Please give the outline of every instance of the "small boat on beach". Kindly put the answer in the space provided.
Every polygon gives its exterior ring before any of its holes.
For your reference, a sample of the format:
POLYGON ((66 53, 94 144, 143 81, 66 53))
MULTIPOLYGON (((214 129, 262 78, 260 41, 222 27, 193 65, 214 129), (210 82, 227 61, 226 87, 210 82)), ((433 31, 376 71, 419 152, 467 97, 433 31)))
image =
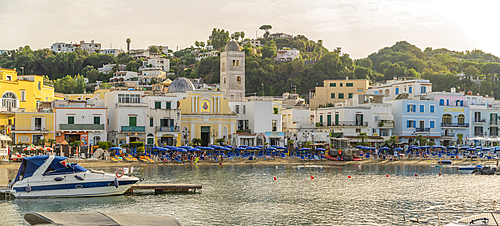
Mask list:
POLYGON ((34 198, 57 197, 82 197, 97 196, 120 195, 124 193, 140 179, 132 176, 126 176, 123 169, 117 170, 114 174, 106 173, 102 171, 88 170, 77 164, 65 162, 66 157, 47 155, 36 156, 23 158, 20 168, 15 179, 10 182, 8 186, 10 194, 17 198, 34 198))
POLYGON ((438 164, 452 164, 452 160, 440 160, 439 159, 438 164))
POLYGON ((459 166, 458 169, 461 170, 473 170, 477 168, 481 168, 484 166, 479 165, 475 166, 473 165, 469 165, 467 166, 459 166))

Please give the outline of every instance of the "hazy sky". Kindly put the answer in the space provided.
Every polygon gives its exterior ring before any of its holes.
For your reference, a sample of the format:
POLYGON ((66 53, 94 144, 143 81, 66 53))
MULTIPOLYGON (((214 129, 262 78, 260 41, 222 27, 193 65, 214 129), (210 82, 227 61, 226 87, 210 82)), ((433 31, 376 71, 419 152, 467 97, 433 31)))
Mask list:
POLYGON ((460 51, 478 49, 500 56, 498 20, 500 1, 477 1, 413 0, 244 0, 183 0, 179 1, 167 0, 39 0, 0 0, 0 49, 14 49, 28 44, 34 49, 50 47, 55 41, 74 42, 94 40, 102 44, 103 48, 126 48, 125 39, 131 37, 131 48, 145 48, 151 44, 166 45, 175 50, 194 45, 194 40, 206 41, 213 28, 220 28, 230 31, 245 31, 247 37, 262 36, 263 32, 257 29, 263 24, 270 24, 274 27, 270 32, 284 32, 295 35, 302 34, 313 40, 322 39, 325 47, 331 50, 338 46, 355 58, 363 58, 383 47, 394 45, 395 41, 405 40, 423 49, 427 47, 452 49, 460 51))

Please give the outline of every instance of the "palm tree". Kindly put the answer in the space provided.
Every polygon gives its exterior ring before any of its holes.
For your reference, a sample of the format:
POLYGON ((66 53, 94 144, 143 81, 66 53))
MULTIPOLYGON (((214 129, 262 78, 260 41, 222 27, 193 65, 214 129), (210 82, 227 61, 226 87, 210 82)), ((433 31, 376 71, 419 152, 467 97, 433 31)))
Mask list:
POLYGON ((129 38, 126 39, 127 47, 127 52, 130 52, 130 47, 131 39, 129 38))
POLYGON ((362 140, 363 145, 365 143, 365 139, 368 139, 368 136, 366 132, 362 132, 364 133, 359 133, 358 138, 362 139, 362 140))

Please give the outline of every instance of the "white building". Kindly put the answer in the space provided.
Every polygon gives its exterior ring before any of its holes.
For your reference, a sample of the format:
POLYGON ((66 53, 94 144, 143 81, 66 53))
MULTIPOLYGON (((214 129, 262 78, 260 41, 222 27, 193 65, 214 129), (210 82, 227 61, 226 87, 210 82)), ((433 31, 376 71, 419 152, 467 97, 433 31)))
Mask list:
POLYGON ((60 143, 64 140, 70 143, 76 141, 80 141, 82 146, 97 145, 99 141, 107 141, 107 122, 106 124, 107 116, 107 108, 96 108, 84 107, 80 108, 76 107, 67 107, 59 108, 54 108, 55 114, 55 122, 56 142, 60 143))
POLYGON ((261 40, 257 40, 254 39, 250 40, 244 40, 243 43, 244 44, 248 43, 249 41, 251 45, 255 47, 263 47, 263 46, 260 41, 261 40))
MULTIPOLYGON (((116 64, 112 64, 108 63, 109 64, 103 64, 103 66, 99 68, 98 69, 99 72, 107 74, 111 72, 114 66, 115 68, 116 64)), ((119 64, 117 68, 117 71, 124 71, 126 69, 126 65, 124 64, 119 64)))
POLYGON ((128 54, 128 55, 137 59, 142 58, 160 58, 161 56, 161 54, 155 53, 150 52, 148 49, 132 49, 128 54))
POLYGON ((68 43, 59 42, 55 42, 57 43, 52 44, 51 49, 51 51, 58 52, 56 53, 63 52, 71 52, 75 51, 76 47, 71 43, 67 44, 68 43))
POLYGON ((129 81, 132 81, 134 77, 138 79, 138 74, 137 72, 129 71, 119 71, 114 73, 112 78, 110 78, 110 82, 117 83, 129 81))
POLYGON ((104 49, 99 53, 104 54, 110 54, 115 56, 115 57, 122 53, 125 53, 125 51, 121 49, 104 49))
POLYGON ((156 96, 149 95, 145 97, 148 104, 148 112, 147 116, 149 119, 149 125, 146 129, 146 144, 150 145, 155 144, 159 145, 164 144, 170 145, 172 146, 177 145, 177 141, 180 137, 181 110, 177 108, 177 102, 181 98, 174 95, 166 95, 156 96))
POLYGON ((396 99, 398 95, 403 94, 408 95, 408 99, 413 99, 417 96, 430 92, 432 92, 432 83, 428 80, 419 79, 411 80, 402 80, 395 79, 391 80, 387 80, 385 84, 381 84, 379 83, 374 85, 366 90, 367 94, 383 95, 386 97, 383 99, 387 101, 396 99))
POLYGON ((300 57, 300 51, 295 49, 291 50, 281 50, 277 51, 277 55, 275 59, 277 61, 292 61, 297 58, 300 57))
POLYGON ((140 83, 145 84, 150 84, 153 80, 157 82, 161 82, 165 80, 166 78, 166 72, 161 70, 160 68, 151 68, 145 67, 147 68, 140 68, 139 71, 139 78, 140 83))
POLYGON ((248 102, 229 102, 230 109, 238 115, 237 124, 237 133, 233 138, 233 143, 239 145, 263 145, 267 143, 271 145, 285 145, 284 133, 282 131, 281 114, 274 114, 274 105, 272 101, 250 101, 248 102), (253 140, 251 144, 244 143, 244 141, 249 139, 253 140))
POLYGON ((159 69, 165 72, 169 72, 170 68, 170 66, 169 59, 163 58, 149 58, 151 59, 146 59, 142 64, 139 69, 146 68, 154 68, 159 69))

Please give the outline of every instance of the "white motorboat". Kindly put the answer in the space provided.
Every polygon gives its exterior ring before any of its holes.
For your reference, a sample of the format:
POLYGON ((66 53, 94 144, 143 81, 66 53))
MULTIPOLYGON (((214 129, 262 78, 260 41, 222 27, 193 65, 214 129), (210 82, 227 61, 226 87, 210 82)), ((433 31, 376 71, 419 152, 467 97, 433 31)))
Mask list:
POLYGON ((15 179, 9 183, 8 187, 11 189, 10 194, 18 198, 66 197, 82 197, 97 196, 120 195, 124 193, 139 180, 137 177, 123 175, 123 170, 118 170, 113 174, 107 173, 100 171, 88 170, 77 164, 65 163, 66 157, 56 156, 42 155, 38 156, 28 157, 24 158, 15 179))
POLYGON ((407 221, 412 222, 418 225, 428 225, 461 226, 470 226, 474 225, 476 226, 483 225, 481 226, 492 225, 500 225, 500 212, 497 208, 499 202, 495 200, 491 201, 471 202, 453 203, 444 205, 433 206, 425 209, 417 210, 409 210, 404 213, 404 220, 407 221))

